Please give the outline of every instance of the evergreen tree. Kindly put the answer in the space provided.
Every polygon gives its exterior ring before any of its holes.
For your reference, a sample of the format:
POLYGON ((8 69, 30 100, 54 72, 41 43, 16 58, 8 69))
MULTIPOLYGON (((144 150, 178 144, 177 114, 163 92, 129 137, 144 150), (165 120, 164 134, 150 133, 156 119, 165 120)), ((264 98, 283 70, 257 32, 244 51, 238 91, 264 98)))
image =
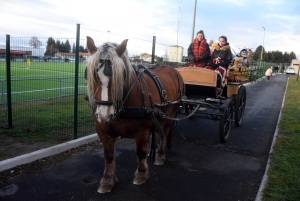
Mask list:
POLYGON ((65 52, 65 43, 63 42, 61 42, 59 50, 61 52, 65 52))
POLYGON ((296 54, 292 51, 289 56, 290 58, 289 62, 290 62, 294 59, 297 59, 296 54))
POLYGON ((275 58, 276 58, 275 62, 282 62, 283 60, 283 55, 281 51, 275 51, 275 58))
POLYGON ((79 52, 88 52, 87 49, 82 46, 79 46, 79 52))
POLYGON ((72 52, 75 53, 76 52, 76 48, 75 43, 73 43, 72 52))
POLYGON ((270 62, 275 62, 276 58, 275 53, 273 50, 271 53, 270 62))
POLYGON ((253 60, 260 60, 261 58, 261 54, 263 48, 263 56, 265 54, 265 50, 260 44, 256 49, 254 53, 253 54, 253 60))
POLYGON ((271 58, 271 52, 269 51, 265 53, 263 57, 263 60, 267 62, 269 62, 271 58))
MULTIPOLYGON (((262 60, 267 62, 282 63, 280 62, 289 63, 293 60, 291 59, 297 59, 296 55, 293 51, 289 53, 286 52, 282 53, 282 52, 277 50, 275 51, 271 51, 265 52, 265 50, 263 47, 263 53, 262 60)), ((261 57, 262 47, 261 45, 257 47, 253 54, 253 60, 257 60, 256 61, 260 60, 261 57)))
POLYGON ((55 54, 55 40, 51 37, 49 37, 47 41, 46 52, 43 54, 49 56, 54 56, 55 54))
POLYGON ((56 52, 60 52, 60 47, 61 49, 60 45, 61 46, 60 40, 57 39, 56 43, 55 44, 55 50, 56 52))
POLYGON ((290 56, 286 51, 283 55, 283 61, 284 63, 288 63, 290 60, 290 56))
POLYGON ((68 52, 68 54, 71 50, 71 46, 68 39, 67 38, 65 45, 65 52, 68 52))

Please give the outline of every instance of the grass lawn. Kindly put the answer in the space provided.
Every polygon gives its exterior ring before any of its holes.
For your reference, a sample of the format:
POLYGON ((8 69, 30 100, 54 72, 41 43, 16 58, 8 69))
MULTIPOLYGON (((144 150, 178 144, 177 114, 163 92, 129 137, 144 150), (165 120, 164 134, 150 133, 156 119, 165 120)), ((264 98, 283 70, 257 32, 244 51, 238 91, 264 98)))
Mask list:
MULTIPOLYGON (((22 137, 41 142, 49 140, 62 141, 73 139, 74 127, 74 97, 65 97, 63 98, 54 99, 43 101, 39 101, 23 103, 20 105, 13 105, 13 129, 0 130, 0 139, 3 135, 15 137, 22 137)), ((94 122, 92 118, 91 111, 83 97, 84 96, 79 96, 78 103, 78 123, 77 127, 78 133, 78 138, 89 134, 95 133, 94 122)), ((2 122, 3 125, 6 122, 2 122)))
MULTIPOLYGON (((11 62, 11 88, 13 129, 4 130, 0 130, 0 134, 18 137, 22 136, 28 138, 34 138, 35 141, 45 141, 52 138, 63 140, 72 139, 74 126, 73 120, 74 116, 74 97, 75 75, 75 62, 31 62, 30 67, 24 62, 11 62)), ((85 63, 79 63, 79 82, 78 91, 79 95, 78 112, 78 136, 86 135, 94 132, 93 121, 91 117, 91 112, 87 105, 87 102, 83 99, 83 95, 86 94, 86 88, 84 76, 85 63)), ((7 98, 6 73, 6 62, 0 62, 0 126, 7 127, 7 109, 6 102, 7 98)))
POLYGON ((296 80, 296 76, 292 76, 294 77, 290 77, 286 94, 284 107, 282 113, 281 120, 279 126, 279 132, 278 136, 271 158, 271 164, 268 175, 269 176, 268 183, 264 191, 264 198, 263 200, 267 201, 271 200, 294 201, 300 201, 300 80, 298 83, 296 80))
MULTIPOLYGON (((75 72, 75 62, 31 62, 30 67, 28 66, 26 62, 11 62, 11 79, 12 101, 13 103, 16 102, 34 100, 67 96, 74 94, 75 72)), ((6 62, 0 62, 0 94, 1 100, 6 100, 6 62)), ((84 94, 86 90, 84 75, 85 63, 80 63, 79 66, 79 89, 78 87, 79 94, 84 94)))

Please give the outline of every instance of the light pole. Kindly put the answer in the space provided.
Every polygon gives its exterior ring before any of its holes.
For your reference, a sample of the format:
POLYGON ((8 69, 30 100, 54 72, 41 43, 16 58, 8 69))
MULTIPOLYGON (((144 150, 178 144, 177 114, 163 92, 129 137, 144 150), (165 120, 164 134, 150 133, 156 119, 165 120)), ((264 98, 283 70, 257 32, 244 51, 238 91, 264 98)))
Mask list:
POLYGON ((179 25, 179 20, 180 10, 180 6, 179 9, 178 14, 178 18, 177 31, 177 47, 176 58, 176 62, 181 62, 179 61, 178 60, 178 39, 179 25))
POLYGON ((196 10, 197 0, 195 0, 194 3, 194 7, 193 22, 192 27, 191 40, 191 44, 193 42, 194 36, 194 32, 195 22, 196 10))
POLYGON ((264 45, 264 41, 265 33, 265 27, 262 27, 264 31, 263 41, 261 55, 261 64, 262 62, 262 58, 264 46, 263 48, 264 45))

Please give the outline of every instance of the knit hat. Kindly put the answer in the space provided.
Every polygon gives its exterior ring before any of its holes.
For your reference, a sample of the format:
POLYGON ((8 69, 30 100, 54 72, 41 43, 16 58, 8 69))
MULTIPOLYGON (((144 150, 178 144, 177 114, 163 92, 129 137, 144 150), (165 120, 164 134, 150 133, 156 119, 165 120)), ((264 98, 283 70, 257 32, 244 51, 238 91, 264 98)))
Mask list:
POLYGON ((240 52, 240 53, 244 51, 248 52, 247 49, 242 49, 240 52))
POLYGON ((205 36, 203 30, 201 30, 197 32, 197 36, 200 32, 203 36, 203 39, 205 39, 205 36))

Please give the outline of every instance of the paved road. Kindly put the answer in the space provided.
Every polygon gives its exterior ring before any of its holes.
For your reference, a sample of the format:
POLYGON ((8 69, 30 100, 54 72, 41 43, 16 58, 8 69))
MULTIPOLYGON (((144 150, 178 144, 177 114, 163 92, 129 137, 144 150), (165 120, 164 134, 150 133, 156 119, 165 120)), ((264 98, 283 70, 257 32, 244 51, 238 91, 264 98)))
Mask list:
POLYGON ((247 98, 246 111, 242 126, 237 128, 233 125, 228 142, 224 144, 220 144, 218 133, 218 123, 210 120, 195 118, 184 121, 184 135, 188 140, 184 140, 177 130, 173 138, 173 148, 167 154, 167 160, 163 166, 154 166, 150 158, 148 159, 150 170, 150 177, 146 183, 140 186, 132 185, 133 176, 136 166, 135 145, 132 139, 120 141, 116 147, 116 163, 119 180, 112 193, 101 195, 96 192, 103 170, 102 149, 97 147, 85 152, 76 153, 68 159, 55 165, 46 166, 39 170, 11 179, 8 183, 0 184, 0 200, 50 201, 57 200, 110 200, 114 201, 125 200, 131 201, 138 200, 151 201, 170 200, 174 201, 191 200, 217 201, 224 200, 254 200, 264 173, 273 136, 281 106, 287 80, 287 76, 279 74, 272 77, 270 81, 263 81, 255 83, 247 87, 247 98))

